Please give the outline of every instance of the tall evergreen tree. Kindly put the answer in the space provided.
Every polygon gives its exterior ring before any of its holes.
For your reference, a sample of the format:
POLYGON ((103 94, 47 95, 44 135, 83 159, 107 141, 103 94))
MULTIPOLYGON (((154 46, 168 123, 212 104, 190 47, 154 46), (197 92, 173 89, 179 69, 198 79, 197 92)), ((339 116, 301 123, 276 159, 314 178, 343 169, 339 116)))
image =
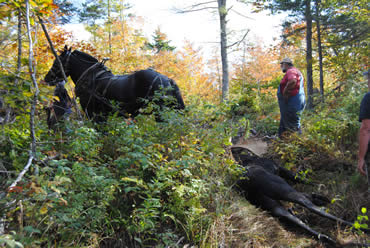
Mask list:
POLYGON ((172 41, 168 40, 167 41, 167 36, 159 30, 161 29, 159 28, 157 28, 153 36, 153 43, 147 43, 147 47, 152 50, 155 50, 157 54, 158 53, 161 51, 172 51, 177 48, 168 44, 172 41))
POLYGON ((368 46, 370 39, 370 25, 368 18, 370 11, 368 7, 368 1, 364 0, 351 1, 347 0, 335 0, 330 1, 325 1, 322 3, 323 13, 321 16, 322 30, 322 35, 325 40, 327 64, 339 72, 342 79, 353 77, 358 71, 365 70, 364 67, 368 66, 369 51, 368 46))
POLYGON ((60 11, 62 15, 57 15, 58 20, 63 24, 69 23, 73 17, 75 12, 77 11, 77 7, 74 5, 72 1, 66 0, 53 0, 54 4, 58 6, 58 10, 60 11))
POLYGON ((122 0, 86 0, 82 5, 82 7, 79 12, 79 17, 80 21, 87 24, 87 28, 89 32, 91 32, 94 38, 94 41, 96 41, 96 32, 100 24, 101 25, 106 25, 108 34, 108 47, 109 53, 111 53, 112 47, 111 43, 112 37, 111 26, 115 15, 116 16, 120 16, 122 19, 122 11, 125 9, 129 9, 130 5, 126 3, 122 0))
POLYGON ((82 4, 82 8, 79 12, 79 17, 80 21, 87 24, 87 28, 89 32, 91 32, 94 38, 95 41, 96 39, 96 33, 98 26, 98 21, 104 19, 104 18, 106 14, 106 9, 104 6, 104 2, 100 1, 90 0, 88 0, 82 4))

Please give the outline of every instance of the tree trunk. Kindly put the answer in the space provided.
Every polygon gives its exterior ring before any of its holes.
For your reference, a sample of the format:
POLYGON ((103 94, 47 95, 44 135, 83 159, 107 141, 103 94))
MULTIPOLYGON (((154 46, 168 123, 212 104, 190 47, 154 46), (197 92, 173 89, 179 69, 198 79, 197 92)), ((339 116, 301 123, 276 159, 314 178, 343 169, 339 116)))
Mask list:
POLYGON ((21 70, 21 66, 22 48, 22 12, 20 8, 18 10, 18 28, 17 33, 18 31, 17 37, 18 49, 17 68, 15 81, 15 85, 19 84, 18 83, 19 78, 21 70))
POLYGON ((324 100, 324 88, 323 69, 323 62, 322 50, 321 35, 320 16, 320 0, 317 0, 315 1, 316 5, 316 24, 317 28, 318 44, 319 63, 320 77, 320 92, 322 100, 323 102, 324 100))
POLYGON ((112 54, 112 50, 111 35, 111 15, 110 0, 108 0, 108 27, 109 43, 109 54, 112 54))
POLYGON ((125 21, 124 14, 124 5, 123 0, 121 0, 120 3, 121 6, 120 13, 121 26, 122 32, 122 42, 124 50, 125 51, 126 51, 125 48, 126 48, 125 43, 125 30, 124 19, 125 21))
POLYGON ((306 53, 307 73, 307 93, 308 97, 307 106, 308 110, 313 108, 313 86, 312 65, 312 21, 311 6, 311 2, 310 0, 306 0, 306 8, 305 12, 306 24, 307 28, 306 29, 306 53))
POLYGON ((222 101, 228 100, 229 82, 228 68, 227 49, 227 40, 226 19, 227 12, 226 7, 226 0, 218 0, 218 10, 220 18, 220 26, 221 48, 222 70, 222 101))
POLYGON ((33 50, 33 43, 31 33, 30 21, 29 14, 30 16, 30 11, 29 0, 26 0, 26 18, 27 30, 29 42, 29 71, 32 81, 35 92, 34 93, 33 100, 30 113, 30 126, 31 146, 32 156, 36 158, 36 148, 35 127, 35 121, 34 123, 35 116, 35 112, 39 90, 34 71, 33 63, 34 59, 33 50))

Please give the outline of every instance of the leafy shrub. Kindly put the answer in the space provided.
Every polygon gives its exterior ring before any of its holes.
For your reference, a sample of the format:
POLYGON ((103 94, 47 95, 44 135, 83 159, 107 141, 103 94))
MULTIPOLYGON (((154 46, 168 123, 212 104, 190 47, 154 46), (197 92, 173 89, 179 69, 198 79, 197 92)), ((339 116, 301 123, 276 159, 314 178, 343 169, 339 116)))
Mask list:
MULTIPOLYGON (((186 113, 165 109, 158 113, 138 115, 134 120, 126 120, 112 115, 106 123, 97 125, 86 122, 84 127, 72 119, 69 124, 70 132, 59 131, 54 134, 43 132, 39 134, 44 141, 38 148, 41 154, 49 155, 60 154, 58 159, 50 161, 40 167, 39 174, 31 177, 28 184, 19 184, 19 191, 12 192, 3 200, 8 201, 24 199, 22 206, 24 218, 23 225, 27 227, 28 232, 20 232, 18 236, 24 245, 49 245, 57 243, 61 246, 83 246, 93 243, 97 244, 109 238, 113 242, 120 242, 144 246, 163 245, 173 245, 182 237, 195 244, 200 243, 206 234, 220 203, 216 201, 227 191, 239 172, 238 167, 225 152, 225 146, 230 144, 229 139, 235 132, 232 121, 226 118, 229 104, 217 106, 202 102, 187 107, 186 113), (160 114, 161 122, 155 121, 160 114)), ((10 207, 7 211, 10 230, 21 230, 17 219, 19 209, 10 207)), ((156 109, 149 105, 147 109, 156 109)))

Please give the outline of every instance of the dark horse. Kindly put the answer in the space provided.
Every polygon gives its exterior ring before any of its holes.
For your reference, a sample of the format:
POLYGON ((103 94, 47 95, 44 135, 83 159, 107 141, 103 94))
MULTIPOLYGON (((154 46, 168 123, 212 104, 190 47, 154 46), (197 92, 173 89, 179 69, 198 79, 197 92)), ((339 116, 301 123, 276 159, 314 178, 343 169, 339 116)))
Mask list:
MULTIPOLYGON (((323 205, 330 201, 325 197, 314 194, 309 196, 297 191, 287 183, 284 179, 293 182, 303 182, 298 178, 296 174, 284 168, 279 166, 269 159, 259 157, 247 149, 242 147, 232 147, 231 151, 235 160, 245 167, 246 171, 244 175, 240 178, 236 184, 237 189, 242 192, 251 203, 269 212, 273 215, 292 223, 302 228, 319 240, 324 242, 329 245, 335 246, 336 242, 331 238, 316 231, 311 228, 292 213, 284 208, 280 201, 287 201, 296 203, 308 209, 314 213, 329 219, 348 226, 352 226, 352 223, 348 222, 328 213, 323 209, 320 208, 316 205, 323 205)), ((360 244, 361 247, 369 247, 369 244, 360 244)), ((362 230, 369 233, 369 229, 364 229, 362 230)), ((353 245, 358 245, 353 243, 353 245)))
MULTIPOLYGON (((122 115, 130 115, 134 117, 139 113, 139 109, 146 105, 147 101, 155 100, 161 106, 166 105, 176 109, 184 109, 185 107, 179 88, 173 80, 151 69, 141 70, 128 75, 115 75, 105 67, 104 62, 100 62, 95 58, 88 54, 77 50, 72 51, 66 46, 59 56, 64 68, 66 76, 70 76, 75 84, 75 92, 86 115, 96 121, 104 121, 108 113, 117 111, 122 115), (118 108, 114 107, 110 100, 116 101, 118 108), (160 96, 156 98, 157 92, 160 96)), ((50 85, 54 85, 63 80, 62 73, 55 59, 52 67, 45 77, 44 81, 50 85)))

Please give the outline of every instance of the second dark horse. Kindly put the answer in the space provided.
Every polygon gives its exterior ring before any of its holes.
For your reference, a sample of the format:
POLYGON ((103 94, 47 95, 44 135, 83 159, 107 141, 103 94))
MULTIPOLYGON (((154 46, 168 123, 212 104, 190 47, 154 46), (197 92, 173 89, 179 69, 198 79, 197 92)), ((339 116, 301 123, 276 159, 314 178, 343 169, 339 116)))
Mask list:
MULTIPOLYGON (((175 82, 171 79, 151 69, 142 70, 126 75, 115 75, 104 66, 104 62, 100 62, 95 58, 83 52, 76 50, 72 51, 66 46, 59 56, 59 58, 63 65, 66 76, 70 76, 75 84, 75 88, 76 96, 79 97, 81 106, 88 117, 98 121, 103 121, 108 113, 117 111, 111 103, 111 99, 117 103, 119 113, 123 115, 128 114, 135 117, 139 112, 139 109, 145 105, 145 100, 153 100, 156 93, 160 91, 162 95, 158 98, 158 104, 162 106, 166 104, 175 109, 184 109, 185 106, 179 89, 175 82), (172 96, 173 100, 166 100, 172 96)), ((45 77, 44 81, 50 85, 54 85, 63 80, 62 73, 55 59, 52 67, 45 77)))

